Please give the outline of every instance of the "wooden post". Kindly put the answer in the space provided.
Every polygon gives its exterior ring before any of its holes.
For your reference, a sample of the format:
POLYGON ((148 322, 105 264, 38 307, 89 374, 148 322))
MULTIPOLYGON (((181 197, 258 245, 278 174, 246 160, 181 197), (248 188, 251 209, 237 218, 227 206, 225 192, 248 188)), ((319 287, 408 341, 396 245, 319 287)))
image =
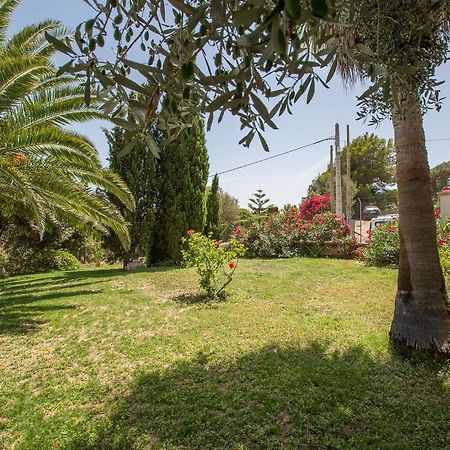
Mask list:
POLYGON ((333 145, 330 145, 330 152, 329 173, 329 182, 330 198, 330 202, 331 210, 335 212, 335 192, 334 194, 335 188, 334 172, 333 155, 333 145))
POLYGON ((346 156, 346 164, 347 168, 346 177, 346 219, 348 223, 350 223, 351 217, 352 198, 351 179, 351 163, 350 140, 350 134, 349 125, 347 125, 347 133, 346 156))
POLYGON ((341 218, 343 217, 342 192, 341 164, 340 155, 341 157, 340 150, 340 141, 339 124, 335 123, 335 150, 336 178, 335 182, 336 186, 336 215, 341 218))

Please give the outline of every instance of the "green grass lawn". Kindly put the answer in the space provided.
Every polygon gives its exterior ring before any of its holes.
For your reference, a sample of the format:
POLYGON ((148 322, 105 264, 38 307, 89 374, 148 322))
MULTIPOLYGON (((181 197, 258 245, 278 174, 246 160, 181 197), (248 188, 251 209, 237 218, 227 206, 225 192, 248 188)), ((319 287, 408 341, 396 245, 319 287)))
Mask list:
POLYGON ((389 347, 387 335, 393 311, 396 271, 364 268, 353 261, 294 259, 242 261, 226 302, 207 304, 185 294, 196 291, 196 276, 193 270, 167 268, 131 273, 109 268, 16 277, 0 280, 0 448, 13 449, 307 449, 358 448, 415 449, 442 449, 450 447, 450 371, 448 363, 436 359, 416 357, 403 358, 389 347))

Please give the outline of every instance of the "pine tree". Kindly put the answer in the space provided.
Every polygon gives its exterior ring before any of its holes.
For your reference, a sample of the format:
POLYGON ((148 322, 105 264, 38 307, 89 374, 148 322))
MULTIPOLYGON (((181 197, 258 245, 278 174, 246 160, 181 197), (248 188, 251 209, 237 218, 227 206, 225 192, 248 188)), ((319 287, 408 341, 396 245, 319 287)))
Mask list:
POLYGON ((154 249, 154 260, 159 261, 168 261, 177 262, 181 255, 181 240, 188 229, 203 231, 205 224, 205 193, 209 167, 203 120, 196 116, 191 127, 183 131, 175 141, 165 146, 161 151, 159 170, 159 201, 158 216, 159 216, 154 249))
MULTIPOLYGON (((127 144, 129 134, 117 126, 111 131, 105 131, 109 145, 109 162, 110 168, 120 175, 127 185, 135 198, 136 208, 133 212, 122 209, 122 213, 130 224, 130 232, 131 244, 128 251, 123 251, 114 238, 107 241, 107 245, 116 257, 123 259, 124 265, 129 261, 137 258, 147 256, 147 248, 152 246, 154 231, 157 201, 157 187, 155 158, 145 141, 138 142, 128 155, 121 157, 120 153, 127 144)), ((110 200, 120 207, 120 203, 112 196, 110 200)), ((157 130, 153 127, 149 132, 157 134, 157 130)))
POLYGON ((205 231, 207 235, 211 234, 211 237, 217 240, 221 238, 221 234, 222 228, 220 213, 220 203, 219 180, 217 173, 213 179, 212 185, 207 199, 207 217, 205 231))
POLYGON ((248 207, 256 214, 262 214, 266 212, 267 210, 266 204, 269 203, 270 199, 266 198, 266 194, 264 193, 262 189, 258 189, 254 195, 249 199, 248 207))

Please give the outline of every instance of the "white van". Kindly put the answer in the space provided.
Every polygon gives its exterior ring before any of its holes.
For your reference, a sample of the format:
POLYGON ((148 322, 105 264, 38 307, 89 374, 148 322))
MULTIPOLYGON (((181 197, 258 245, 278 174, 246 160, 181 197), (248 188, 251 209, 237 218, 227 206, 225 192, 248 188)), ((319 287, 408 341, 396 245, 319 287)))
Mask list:
POLYGON ((373 218, 370 222, 370 224, 369 229, 372 230, 379 226, 380 224, 388 222, 393 222, 397 220, 398 218, 398 214, 390 214, 388 215, 379 216, 375 218, 373 218))

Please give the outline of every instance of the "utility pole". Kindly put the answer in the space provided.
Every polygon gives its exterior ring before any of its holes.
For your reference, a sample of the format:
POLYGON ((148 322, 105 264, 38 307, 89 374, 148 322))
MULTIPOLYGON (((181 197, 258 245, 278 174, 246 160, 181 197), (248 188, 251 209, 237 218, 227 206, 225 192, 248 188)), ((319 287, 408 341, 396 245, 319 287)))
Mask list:
POLYGON ((335 153, 336 175, 336 181, 335 179, 336 187, 336 215, 341 218, 343 217, 342 192, 341 164, 340 153, 340 138, 339 125, 337 122, 335 125, 335 153))
POLYGON ((346 217, 347 223, 350 223, 351 217, 352 198, 351 179, 351 162, 350 139, 350 130, 348 124, 346 129, 347 133, 346 154, 346 165, 347 169, 346 178, 346 217))
POLYGON ((333 145, 330 145, 330 152, 329 173, 329 182, 330 198, 330 202, 331 210, 334 211, 335 209, 335 184, 334 175, 333 154, 333 145))

